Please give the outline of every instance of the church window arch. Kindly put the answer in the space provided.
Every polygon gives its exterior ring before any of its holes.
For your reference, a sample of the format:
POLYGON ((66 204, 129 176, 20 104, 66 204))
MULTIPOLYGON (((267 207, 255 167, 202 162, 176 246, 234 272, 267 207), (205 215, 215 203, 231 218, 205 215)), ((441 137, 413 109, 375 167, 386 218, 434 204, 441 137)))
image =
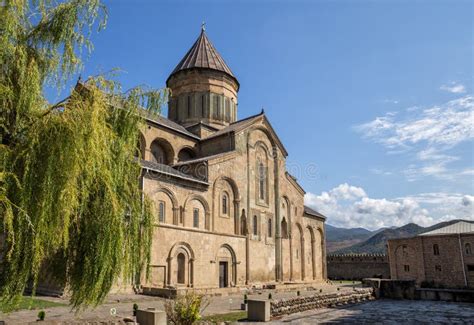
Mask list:
POLYGON ((268 237, 270 237, 270 239, 273 235, 273 231, 272 218, 269 218, 268 221, 268 237))
POLYGON ((267 178, 267 173, 266 168, 262 162, 258 162, 258 172, 259 192, 259 199, 263 201, 266 201, 266 196, 267 188, 266 190, 267 178))
POLYGON ((177 256, 177 283, 180 284, 185 284, 185 276, 186 262, 186 258, 184 254, 185 253, 179 253, 177 256))
POLYGON ((158 206, 158 212, 159 222, 164 222, 165 220, 165 210, 166 212, 165 206, 165 202, 163 201, 159 201, 158 206))
POLYGON ((253 235, 256 236, 258 235, 258 218, 255 214, 253 217, 253 235))
POLYGON ((195 156, 196 156, 194 152, 191 148, 186 147, 182 149, 181 149, 178 154, 178 162, 182 162, 190 160, 195 158, 195 156))
POLYGON ((245 235, 244 236, 248 234, 247 221, 246 215, 245 213, 245 209, 242 209, 241 218, 241 235, 245 235))
POLYGON ((161 164, 168 164, 168 165, 173 163, 174 155, 174 150, 170 143, 167 140, 160 138, 154 140, 151 144, 150 148, 151 154, 151 160, 154 162, 161 164))
POLYGON ((221 205, 222 203, 221 210, 223 215, 228 215, 229 211, 229 196, 227 192, 223 192, 222 196, 222 200, 221 205))
POLYGON ((187 98, 187 113, 188 117, 192 117, 192 107, 191 96, 188 95, 187 98))
POLYGON ((199 210, 198 208, 194 208, 193 211, 193 227, 198 228, 199 228, 199 210))

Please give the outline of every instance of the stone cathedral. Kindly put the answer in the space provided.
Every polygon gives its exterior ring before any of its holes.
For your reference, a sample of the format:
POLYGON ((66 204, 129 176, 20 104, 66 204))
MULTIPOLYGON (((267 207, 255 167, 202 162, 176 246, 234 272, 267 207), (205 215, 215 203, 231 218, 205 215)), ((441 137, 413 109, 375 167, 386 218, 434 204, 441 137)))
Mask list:
POLYGON ((264 112, 238 120, 238 101, 239 81, 209 40, 203 28, 197 40, 169 76, 166 83, 171 92, 168 107, 168 118, 153 116, 147 117, 147 123, 139 142, 143 169, 141 184, 144 191, 153 201, 156 216, 152 252, 150 278, 141 282, 143 293, 162 295, 191 288, 205 292, 256 285, 322 282, 326 277, 324 216, 304 205, 304 190, 286 170, 287 151, 272 127, 264 112))

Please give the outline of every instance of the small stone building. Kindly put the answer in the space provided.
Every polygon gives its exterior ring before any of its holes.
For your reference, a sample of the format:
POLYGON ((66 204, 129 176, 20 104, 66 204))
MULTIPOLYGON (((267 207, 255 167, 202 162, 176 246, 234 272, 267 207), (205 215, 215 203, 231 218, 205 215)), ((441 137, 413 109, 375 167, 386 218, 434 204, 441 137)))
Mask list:
POLYGON ((150 279, 141 284, 144 292, 161 295, 164 291, 190 288, 206 290, 261 284, 291 282, 320 282, 326 278, 324 216, 304 206, 304 190, 286 169, 287 150, 276 134, 264 112, 238 120, 238 98, 239 82, 202 30, 195 43, 169 76, 166 83, 171 92, 168 108, 168 118, 157 116, 147 116, 147 126, 139 140, 143 170, 141 185, 144 191, 153 200, 156 217, 150 279))
POLYGON ((416 280, 418 285, 443 287, 450 288, 474 288, 474 223, 465 222, 461 221, 452 225, 432 231, 424 233, 412 238, 394 239, 388 241, 388 248, 390 263, 391 278, 398 280, 416 280))

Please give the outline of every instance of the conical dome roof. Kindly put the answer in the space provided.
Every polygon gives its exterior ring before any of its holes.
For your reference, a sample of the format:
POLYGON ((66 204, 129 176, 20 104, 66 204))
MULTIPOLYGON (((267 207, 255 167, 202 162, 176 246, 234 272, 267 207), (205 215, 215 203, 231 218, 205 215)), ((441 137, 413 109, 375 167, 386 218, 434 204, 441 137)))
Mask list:
POLYGON ((233 78, 238 83, 237 79, 233 74, 231 70, 217 51, 208 38, 203 27, 197 40, 172 72, 168 78, 168 80, 175 74, 180 71, 189 69, 198 68, 210 69, 223 72, 233 78))

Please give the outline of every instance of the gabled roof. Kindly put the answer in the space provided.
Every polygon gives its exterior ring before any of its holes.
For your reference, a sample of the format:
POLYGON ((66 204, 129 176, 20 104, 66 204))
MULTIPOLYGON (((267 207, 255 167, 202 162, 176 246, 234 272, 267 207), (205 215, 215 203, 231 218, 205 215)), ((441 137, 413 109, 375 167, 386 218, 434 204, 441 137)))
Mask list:
POLYGON ((266 117, 264 112, 262 109, 261 113, 236 121, 232 123, 228 126, 210 135, 202 140, 204 141, 230 133, 236 133, 243 130, 248 127, 255 123, 255 122, 261 118, 263 118, 267 125, 271 134, 275 141, 282 151, 285 157, 289 154, 286 149, 283 145, 270 123, 266 117))
POLYGON ((194 138, 194 139, 199 140, 200 138, 196 135, 187 130, 186 128, 181 125, 174 122, 160 115, 156 114, 151 114, 144 110, 143 115, 145 119, 151 122, 165 127, 187 136, 194 138))
POLYGON ((320 213, 305 205, 304 208, 304 213, 309 215, 313 216, 326 220, 326 217, 320 213))
POLYGON ((443 235, 452 234, 473 233, 474 233, 474 223, 467 222, 463 221, 459 221, 459 222, 452 224, 448 226, 433 230, 428 232, 422 233, 419 236, 443 235))
POLYGON ((192 159, 180 162, 177 163, 173 165, 173 167, 177 167, 185 165, 193 164, 207 161, 223 157, 235 153, 235 151, 228 151, 226 152, 225 152, 208 156, 192 159))
POLYGON ((204 185, 209 185, 209 183, 205 181, 196 178, 190 175, 185 174, 167 165, 145 160, 140 160, 140 161, 142 168, 163 174, 169 176, 178 178, 197 183, 204 185))
POLYGON ((214 70, 224 72, 238 83, 236 78, 228 66, 208 38, 203 28, 200 34, 196 41, 172 72, 168 78, 168 81, 171 76, 180 71, 195 68, 201 68, 214 70))

